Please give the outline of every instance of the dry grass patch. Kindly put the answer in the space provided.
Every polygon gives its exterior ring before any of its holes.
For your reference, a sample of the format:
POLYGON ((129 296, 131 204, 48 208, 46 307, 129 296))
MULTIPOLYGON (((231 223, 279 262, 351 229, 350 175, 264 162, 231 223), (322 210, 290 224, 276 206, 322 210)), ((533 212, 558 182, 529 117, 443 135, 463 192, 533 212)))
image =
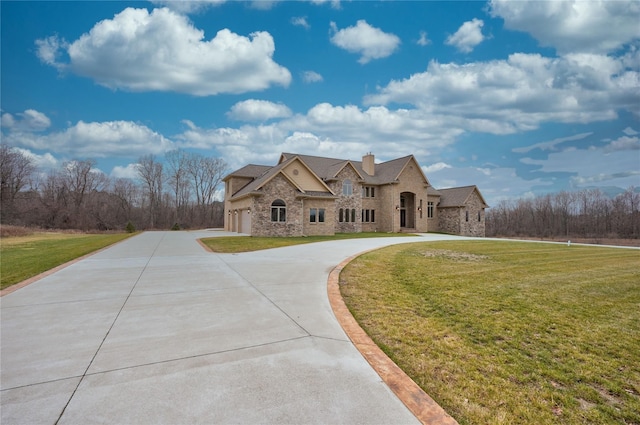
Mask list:
POLYGON ((450 414, 462 424, 640 424, 640 254, 637 250, 513 242, 465 241, 426 243, 394 246, 363 255, 348 265, 341 275, 341 290, 347 305, 363 328, 390 357, 450 414))

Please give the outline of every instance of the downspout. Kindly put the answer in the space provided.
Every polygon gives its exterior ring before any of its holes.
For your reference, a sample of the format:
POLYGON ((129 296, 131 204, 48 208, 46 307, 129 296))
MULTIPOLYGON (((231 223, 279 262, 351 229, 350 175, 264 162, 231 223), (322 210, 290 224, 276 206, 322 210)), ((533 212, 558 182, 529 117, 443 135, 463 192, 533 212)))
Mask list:
POLYGON ((301 200, 302 207, 302 211, 301 226, 302 226, 301 231, 302 237, 304 237, 306 236, 304 230, 304 220, 305 216, 304 203, 304 197, 302 197, 301 200))

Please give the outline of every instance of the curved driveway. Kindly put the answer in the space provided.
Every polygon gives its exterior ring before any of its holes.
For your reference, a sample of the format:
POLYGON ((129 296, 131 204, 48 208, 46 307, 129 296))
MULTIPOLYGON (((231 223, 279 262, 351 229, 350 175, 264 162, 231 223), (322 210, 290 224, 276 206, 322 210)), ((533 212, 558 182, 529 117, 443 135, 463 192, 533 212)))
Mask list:
POLYGON ((230 235, 220 231, 142 233, 1 298, 1 424, 81 424, 310 423, 417 423, 415 416, 400 402, 358 352, 337 323, 327 298, 327 278, 330 271, 345 258, 363 251, 392 244, 454 238, 446 235, 424 235, 419 238, 359 239, 303 245, 241 254, 216 254, 205 251, 197 242, 197 238, 230 235))

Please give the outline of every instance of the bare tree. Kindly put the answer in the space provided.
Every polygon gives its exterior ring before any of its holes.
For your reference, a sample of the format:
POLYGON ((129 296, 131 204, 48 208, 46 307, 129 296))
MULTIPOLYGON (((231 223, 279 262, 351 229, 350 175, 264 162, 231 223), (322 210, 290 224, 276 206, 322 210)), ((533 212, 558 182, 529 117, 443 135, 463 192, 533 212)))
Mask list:
POLYGON ((220 158, 211 158, 196 154, 193 154, 190 158, 188 169, 191 176, 198 208, 200 212, 200 224, 208 224, 214 219, 213 215, 214 209, 212 208, 216 192, 227 170, 227 165, 225 161, 220 158))
POLYGON ((167 163, 167 179, 173 192, 175 209, 175 220, 178 224, 183 221, 190 198, 191 194, 191 184, 188 171, 190 155, 179 149, 168 152, 165 156, 167 163))
POLYGON ((145 187, 149 202, 149 227, 153 228, 158 225, 162 213, 161 208, 162 204, 163 172, 163 163, 157 162, 154 155, 146 155, 139 158, 137 166, 138 174, 142 181, 145 187))
POLYGON ((14 213, 14 209, 16 197, 21 190, 25 188, 36 168, 33 160, 20 151, 5 144, 0 144, 0 203, 2 216, 2 220, 10 219, 14 213))

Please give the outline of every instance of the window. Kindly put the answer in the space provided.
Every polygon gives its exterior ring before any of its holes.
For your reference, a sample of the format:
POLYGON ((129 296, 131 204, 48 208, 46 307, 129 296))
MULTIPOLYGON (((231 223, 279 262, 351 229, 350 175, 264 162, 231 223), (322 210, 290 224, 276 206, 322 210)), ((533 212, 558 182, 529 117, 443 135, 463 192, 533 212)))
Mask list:
POLYGON ((286 222, 286 205, 284 201, 277 199, 271 205, 271 222, 286 222))
POLYGON ((344 211, 341 207, 339 210, 339 222, 343 222, 344 220, 344 211))
POLYGON ((349 209, 345 209, 345 222, 349 222, 350 216, 350 211, 349 209))
POLYGON ((434 216, 434 202, 427 202, 427 217, 429 218, 433 218, 434 216))
POLYGON ((362 189, 362 196, 366 198, 374 198, 375 196, 375 187, 367 186, 363 186, 362 189))
POLYGON ((311 223, 323 223, 325 220, 325 209, 311 208, 310 209, 310 219, 309 219, 311 223))
POLYGON ((350 179, 346 179, 343 183, 343 195, 348 196, 352 195, 353 187, 352 188, 352 183, 350 179))
POLYGON ((478 222, 481 222, 481 213, 479 210, 477 215, 478 219, 478 222))
POLYGON ((465 218, 468 223, 469 219, 469 211, 467 211, 469 210, 465 211, 465 218))
POLYGON ((356 211, 357 210, 353 209, 351 211, 351 222, 355 222, 356 220, 356 211))
POLYGON ((375 210, 371 209, 364 209, 366 210, 362 210, 362 222, 367 223, 371 223, 375 222, 375 210))

